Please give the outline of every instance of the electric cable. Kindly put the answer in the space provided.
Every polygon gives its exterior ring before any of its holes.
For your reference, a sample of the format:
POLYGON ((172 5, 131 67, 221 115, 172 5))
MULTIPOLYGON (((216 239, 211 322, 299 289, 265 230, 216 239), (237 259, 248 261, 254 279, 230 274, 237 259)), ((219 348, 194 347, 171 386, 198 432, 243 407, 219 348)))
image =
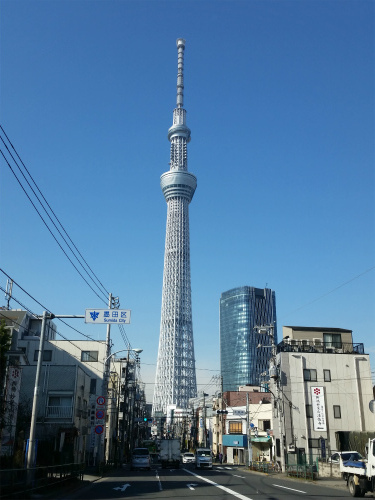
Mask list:
POLYGON ((100 300, 106 303, 106 301, 101 297, 98 294, 92 287, 84 277, 73 262, 65 251, 62 246, 53 233, 46 222, 41 214, 33 202, 20 181, 17 176, 12 167, 6 158, 2 150, 0 149, 2 155, 22 189, 32 205, 45 225, 49 232, 65 255, 81 277, 91 289, 100 300))
MULTIPOLYGON (((17 152, 14 146, 5 132, 2 126, 0 124, 0 128, 31 179, 36 188, 39 192, 47 206, 70 241, 83 261, 91 272, 91 274, 89 273, 66 240, 36 193, 17 162, 4 140, 0 135, 1 140, 13 161, 22 175, 35 197, 38 201, 48 217, 69 249, 88 276, 101 293, 109 295, 109 293, 83 257, 65 229, 41 191, 27 168, 17 152), (100 287, 95 281, 92 276, 92 274, 100 285, 100 287)), ((16 174, 5 156, 4 152, 0 150, 5 160, 15 177, 44 223, 67 257, 66 253, 62 248, 45 221, 30 198, 16 174)))

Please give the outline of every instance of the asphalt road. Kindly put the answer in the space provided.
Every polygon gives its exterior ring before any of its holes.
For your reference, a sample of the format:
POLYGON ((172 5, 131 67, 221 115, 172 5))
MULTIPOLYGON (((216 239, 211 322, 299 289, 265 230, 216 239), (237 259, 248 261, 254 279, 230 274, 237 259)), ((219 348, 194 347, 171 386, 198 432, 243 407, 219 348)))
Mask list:
POLYGON ((350 498, 344 482, 333 483, 322 481, 313 482, 286 478, 281 474, 265 474, 249 471, 242 467, 224 466, 214 465, 213 470, 197 470, 191 465, 181 465, 181 469, 163 469, 159 466, 153 466, 152 471, 131 471, 127 468, 112 473, 110 477, 104 477, 75 492, 58 498, 66 500, 89 499, 95 500, 132 499, 152 500, 157 499, 222 500, 288 500, 292 498, 316 499, 350 498))

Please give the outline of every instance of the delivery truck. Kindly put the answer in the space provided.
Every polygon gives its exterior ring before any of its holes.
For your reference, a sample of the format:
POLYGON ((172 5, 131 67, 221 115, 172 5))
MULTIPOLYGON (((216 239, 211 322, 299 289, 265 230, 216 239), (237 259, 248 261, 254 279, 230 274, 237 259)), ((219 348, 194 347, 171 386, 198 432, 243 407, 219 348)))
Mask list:
POLYGON ((160 457, 162 468, 170 467, 174 467, 179 468, 181 451, 180 450, 180 439, 163 439, 160 443, 160 457))

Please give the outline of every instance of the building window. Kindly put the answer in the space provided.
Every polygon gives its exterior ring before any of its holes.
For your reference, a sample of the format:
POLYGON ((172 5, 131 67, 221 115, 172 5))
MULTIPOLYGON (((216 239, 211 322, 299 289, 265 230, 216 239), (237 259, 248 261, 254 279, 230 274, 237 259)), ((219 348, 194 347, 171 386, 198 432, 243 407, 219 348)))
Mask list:
POLYGON ((308 404, 305 406, 306 410, 306 417, 308 418, 312 418, 313 416, 312 405, 308 404))
POLYGON ((259 420, 258 423, 258 429, 262 431, 266 431, 271 429, 271 424, 270 420, 259 420))
MULTIPOLYGON (((51 361, 52 359, 52 350, 43 350, 43 361, 51 361)), ((34 353, 34 361, 38 361, 39 354, 39 350, 35 350, 34 353)))
POLYGON ((86 362, 97 362, 98 360, 98 351, 82 351, 81 354, 81 361, 86 362))
POLYGON ((324 371, 323 369, 324 377, 324 381, 327 382, 331 382, 331 374, 330 370, 326 369, 324 371))
POLYGON ((316 369, 305 369, 303 370, 304 376, 304 381, 317 381, 317 373, 316 369))
POLYGON ((341 334, 335 334, 323 333, 323 339, 325 348, 326 347, 331 347, 341 349, 342 347, 341 334))
POLYGON ((334 418, 341 419, 341 406, 337 405, 335 405, 333 406, 334 418))
POLYGON ((234 422, 230 421, 229 424, 229 434, 242 434, 242 422, 234 422))
POLYGON ((320 448, 320 442, 319 438, 317 439, 313 438, 309 438, 308 441, 308 447, 311 448, 320 448))
POLYGON ((96 394, 97 379, 96 378, 92 378, 90 381, 90 394, 96 394))

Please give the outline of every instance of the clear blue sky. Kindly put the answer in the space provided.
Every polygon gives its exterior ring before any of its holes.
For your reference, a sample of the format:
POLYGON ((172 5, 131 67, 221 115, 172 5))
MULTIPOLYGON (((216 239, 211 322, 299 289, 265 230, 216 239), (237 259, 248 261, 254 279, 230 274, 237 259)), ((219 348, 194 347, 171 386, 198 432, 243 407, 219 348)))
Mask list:
MULTIPOLYGON (((169 144, 167 137, 175 104, 177 65, 176 38, 185 37, 185 106, 192 139, 188 150, 189 170, 197 176, 198 186, 190 210, 193 318, 198 388, 207 390, 212 375, 219 374, 219 299, 222 292, 241 285, 272 288, 276 293, 279 336, 283 325, 320 326, 353 329, 354 342, 363 342, 375 368, 375 354, 374 81, 374 1, 263 1, 160 1, 0 0, 1 123, 34 179, 87 262, 109 291, 120 297, 122 307, 132 309, 132 323, 125 329, 133 347, 142 347, 142 375, 151 401, 158 348, 166 214, 167 208, 159 184, 160 175, 169 169, 169 144)), ((57 314, 83 314, 86 308, 105 306, 79 276, 45 228, 3 159, 0 158, 1 268, 44 305, 57 314)), ((98 339, 105 337, 105 327, 90 328, 76 319, 73 327, 98 339)), ((38 314, 43 310, 15 286, 13 295, 38 314)), ((59 323, 58 329, 70 339, 83 338, 59 323)), ((114 350, 124 346, 117 329, 113 329, 114 350)), ((1 274, 0 283, 4 288, 7 280, 1 274)))

